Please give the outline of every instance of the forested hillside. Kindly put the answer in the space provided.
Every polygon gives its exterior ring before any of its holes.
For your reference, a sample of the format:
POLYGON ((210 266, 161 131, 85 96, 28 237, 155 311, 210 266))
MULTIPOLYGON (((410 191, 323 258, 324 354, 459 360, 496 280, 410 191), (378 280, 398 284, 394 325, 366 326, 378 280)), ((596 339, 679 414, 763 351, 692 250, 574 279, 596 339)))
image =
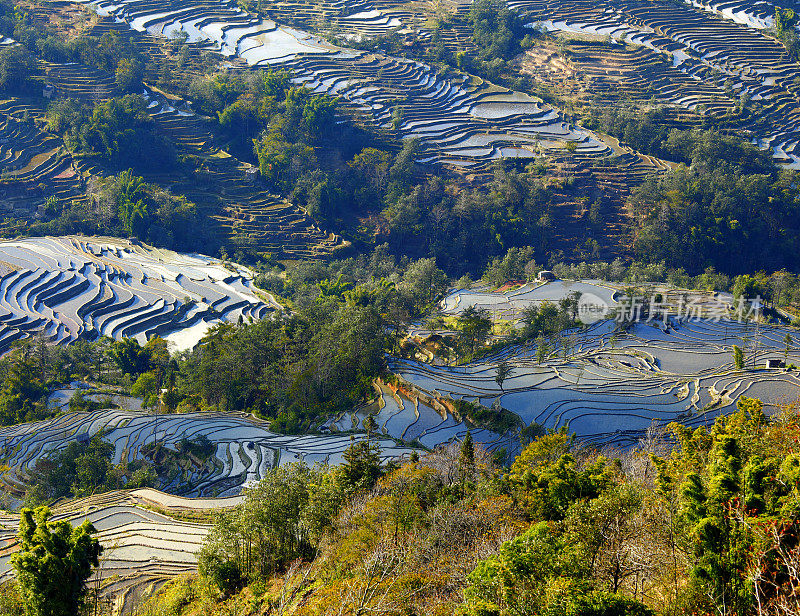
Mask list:
MULTIPOLYGON (((577 446, 566 432, 551 433, 532 441, 508 468, 497 467, 470 439, 381 470, 369 445, 352 447, 342 467, 311 469, 300 464, 283 468, 251 490, 243 504, 220 516, 202 552, 199 577, 176 580, 142 606, 140 615, 259 614, 504 615, 525 614, 627 615, 670 614, 790 614, 797 608, 798 527, 800 418, 793 406, 767 419, 758 400, 740 398, 737 413, 694 431, 673 424, 668 431, 653 430, 632 450, 599 452, 577 446)), ((8 601, 5 614, 15 613, 8 601)))

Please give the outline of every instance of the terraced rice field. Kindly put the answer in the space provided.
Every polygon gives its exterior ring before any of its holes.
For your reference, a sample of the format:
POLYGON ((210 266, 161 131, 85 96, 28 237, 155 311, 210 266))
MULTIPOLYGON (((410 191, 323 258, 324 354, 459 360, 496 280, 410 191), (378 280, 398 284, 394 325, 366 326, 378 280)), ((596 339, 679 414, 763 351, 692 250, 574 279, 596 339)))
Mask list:
MULTIPOLYGON (((685 80, 663 79, 665 68, 644 69, 644 74, 655 73, 650 84, 656 96, 679 106, 705 114, 722 115, 729 111, 732 103, 743 95, 762 106, 755 118, 744 113, 740 121, 742 130, 751 134, 755 143, 772 151, 776 161, 796 168, 800 160, 795 153, 800 136, 800 104, 793 92, 800 74, 800 67, 790 58, 782 44, 761 32, 774 23, 774 6, 766 2, 703 3, 645 2, 638 0, 607 0, 600 2, 545 0, 509 0, 509 6, 530 18, 530 27, 538 26, 557 32, 612 38, 648 48, 668 59, 672 67, 696 83, 694 88, 685 80)), ((647 61, 647 54, 642 52, 639 63, 647 61)))
POLYGON ((404 8, 393 7, 391 2, 383 3, 358 0, 333 0, 311 1, 306 0, 294 1, 278 1, 269 8, 269 16, 279 22, 294 25, 314 24, 318 30, 334 30, 342 38, 359 40, 393 33, 398 36, 409 34, 420 34, 420 22, 425 20, 417 13, 404 8))
MULTIPOLYGON (((184 30, 193 41, 206 41, 224 55, 240 57, 255 66, 278 65, 294 70, 297 81, 319 91, 340 96, 346 104, 369 117, 377 128, 390 130, 404 138, 420 138, 426 149, 425 160, 475 168, 498 156, 525 157, 562 150, 564 142, 577 141, 579 155, 594 157, 609 155, 614 147, 593 134, 568 124, 558 111, 531 98, 467 76, 441 74, 421 63, 345 49, 278 22, 311 27, 319 31, 334 31, 344 38, 365 38, 393 32, 425 38, 424 12, 405 2, 278 2, 269 12, 277 22, 260 19, 226 3, 211 6, 181 2, 154 4, 139 0, 118 4, 102 0, 91 3, 99 12, 127 21, 135 29, 158 35, 184 30), (392 118, 399 114, 402 119, 393 126, 392 118)), ((800 73, 782 45, 762 32, 774 24, 774 4, 766 2, 643 2, 639 0, 605 0, 597 4, 580 0, 509 0, 509 7, 524 14, 531 24, 553 31, 623 40, 637 46, 624 51, 635 70, 627 85, 679 107, 714 116, 725 116, 762 147, 771 149, 777 161, 790 166, 800 166, 795 150, 800 137, 800 104, 792 93, 800 73), (743 95, 762 106, 756 117, 734 110, 743 95)), ((453 10, 463 14, 469 4, 457 4, 453 10)))
POLYGON ((70 98, 91 102, 99 102, 121 94, 113 76, 100 70, 73 63, 64 64, 42 63, 42 69, 47 83, 55 88, 53 95, 57 97, 70 98))
POLYGON ((532 305, 539 305, 545 302, 556 303, 574 293, 591 294, 611 308, 617 305, 618 291, 610 286, 597 283, 560 280, 544 284, 526 284, 516 289, 505 292, 494 292, 490 290, 471 289, 457 290, 447 295, 441 302, 441 310, 443 314, 456 316, 470 306, 491 311, 494 317, 513 320, 519 319, 523 309, 532 305))
MULTIPOLYGON (((178 575, 195 572, 197 564, 196 554, 210 529, 210 525, 190 522, 172 517, 171 513, 204 513, 235 505, 241 499, 182 499, 150 489, 114 492, 56 505, 53 509, 53 520, 67 520, 76 527, 88 519, 99 532, 97 536, 104 548, 99 567, 90 581, 90 589, 99 589, 102 603, 112 606, 117 614, 130 614, 139 597, 156 589, 178 575)), ((10 564, 11 555, 19 549, 16 537, 20 517, 13 515, 0 515, 0 581, 5 581, 13 575, 10 564)))
MULTIPOLYGON (((142 448, 155 442, 174 451, 181 440, 206 436, 215 447, 211 460, 203 464, 193 463, 160 488, 173 494, 192 496, 236 495, 246 484, 259 480, 275 466, 302 460, 309 464, 336 464, 342 461, 342 453, 350 444, 350 435, 281 435, 269 431, 266 423, 244 414, 198 413, 158 415, 126 410, 102 410, 89 413, 68 413, 53 419, 8 427, 0 429, 1 457, 11 470, 3 476, 2 482, 6 489, 17 493, 21 491, 37 460, 61 449, 78 438, 92 437, 102 432, 102 438, 115 446, 114 463, 144 458, 142 448)), ((378 441, 383 460, 394 459, 410 453, 411 449, 386 439, 378 441)))
POLYGON ((469 431, 473 435, 473 440, 491 451, 502 448, 513 451, 516 447, 516 438, 514 434, 501 435, 491 430, 470 428, 466 423, 455 418, 447 406, 434 398, 418 395, 418 392, 399 389, 388 384, 381 383, 376 386, 378 397, 377 404, 364 407, 354 412, 345 414, 327 423, 326 427, 334 431, 351 431, 362 430, 363 420, 371 413, 378 425, 378 432, 394 439, 412 443, 417 443, 429 449, 456 439, 462 439, 469 431))
MULTIPOLYGON (((180 31, 187 33, 191 42, 205 41, 221 54, 246 60, 252 66, 269 66, 291 69, 295 81, 319 92, 338 96, 344 104, 378 130, 388 131, 405 139, 419 138, 423 148, 422 161, 446 163, 462 167, 480 167, 498 156, 533 157, 542 153, 563 151, 565 142, 577 143, 577 154, 587 157, 602 157, 611 153, 610 147, 590 132, 570 125, 557 110, 532 97, 495 86, 480 79, 461 74, 445 74, 423 63, 337 47, 304 32, 244 12, 230 1, 211 5, 187 2, 154 3, 142 0, 120 3, 101 0, 90 4, 98 13, 126 21, 133 29, 157 35, 168 35, 180 31)), ((364 8, 352 14, 369 22, 376 19, 373 8, 364 8)))
POLYGON ((787 332, 795 339, 788 351, 788 363, 800 364, 798 332, 787 328, 727 320, 681 320, 671 316, 666 321, 638 322, 626 329, 607 319, 550 340, 546 359, 538 363, 536 344, 510 347, 495 356, 463 366, 434 366, 406 360, 393 360, 390 368, 407 382, 432 396, 477 401, 488 406, 496 403, 520 416, 526 425, 535 422, 550 429, 567 425, 584 441, 601 445, 627 445, 637 441, 653 421, 663 423, 678 421, 691 426, 705 424, 733 408, 739 395, 761 398, 767 411, 800 398, 800 379, 796 370, 763 368, 767 359, 783 359, 786 352, 784 339, 787 332), (500 361, 508 361, 514 370, 500 389, 493 377, 500 361), (733 344, 744 348, 748 364, 744 371, 735 370, 732 361, 733 344))
POLYGON ((60 139, 42 130, 35 120, 42 114, 40 110, 14 100, 0 101, 0 214, 5 217, 12 216, 23 219, 29 219, 35 216, 48 197, 54 197, 63 203, 83 197, 82 179, 76 170, 71 157, 60 139))
MULTIPOLYGON (((453 417, 451 403, 456 399, 477 402, 488 407, 498 405, 517 414, 526 425, 535 422, 551 429, 566 425, 589 443, 626 445, 636 441, 652 421, 681 421, 693 426, 712 420, 717 414, 729 411, 739 395, 760 397, 770 408, 800 398, 800 380, 796 371, 752 369, 740 374, 732 368, 732 347, 737 344, 747 352, 748 368, 764 366, 767 359, 784 359, 786 332, 798 339, 789 350, 788 362, 800 363, 800 338, 796 330, 731 321, 736 306, 728 294, 681 290, 653 284, 647 295, 661 294, 671 316, 660 315, 625 328, 614 320, 604 320, 548 340, 546 360, 538 364, 536 344, 508 348, 499 354, 465 366, 457 367, 394 359, 390 361, 390 369, 405 381, 402 387, 379 383, 379 405, 347 414, 327 424, 333 430, 356 430, 368 413, 374 413, 381 433, 408 442, 415 440, 429 448, 465 436, 469 426, 453 417), (501 389, 494 378, 500 361, 508 361, 514 370, 501 389), (724 314, 728 320, 711 319, 724 314)), ((455 317, 471 306, 490 311, 493 320, 502 319, 518 324, 523 308, 559 300, 578 292, 584 302, 605 306, 610 310, 621 309, 621 286, 597 281, 555 281, 543 284, 527 284, 503 293, 479 288, 453 291, 441 301, 440 313, 455 317)), ((471 430, 474 439, 490 450, 517 451, 519 443, 514 434, 501 435, 486 429, 471 430)), ((411 337, 424 338, 435 332, 421 325, 411 328, 411 337)))
POLYGON ((214 322, 264 318, 280 306, 271 297, 254 289, 250 270, 240 266, 224 265, 218 260, 198 255, 183 255, 120 239, 67 236, 0 241, 0 351, 6 351, 14 341, 33 335, 41 335, 58 344, 67 344, 81 337, 94 338, 102 334, 117 339, 131 337, 143 342, 155 335, 165 337, 179 349, 192 347, 214 322))
MULTIPOLYGON (((372 412, 382 433, 399 440, 416 441, 428 448, 465 436, 469 426, 453 417, 452 400, 468 400, 490 407, 498 405, 517 414, 526 425, 535 422, 552 429, 566 424, 585 440, 594 443, 627 445, 639 438, 652 421, 668 422, 674 420, 696 425, 730 410, 738 395, 760 396, 768 406, 800 398, 800 382, 795 371, 755 370, 739 373, 732 368, 732 345, 746 349, 748 366, 763 366, 767 358, 782 359, 786 353, 784 337, 797 331, 733 321, 736 306, 729 294, 682 290, 652 284, 647 297, 660 293, 670 316, 661 314, 626 327, 607 319, 547 340, 546 360, 538 364, 536 344, 506 348, 501 354, 464 366, 451 366, 393 359, 389 368, 405 381, 401 387, 380 383, 378 407, 367 407, 328 423, 332 430, 353 430, 372 412), (514 370, 501 389, 495 381, 496 368, 500 361, 508 361, 514 370), (728 320, 715 320, 724 314, 728 320)), ((590 281, 557 281, 541 284, 529 284, 502 292, 480 288, 451 291, 440 303, 440 314, 455 317, 471 306, 490 311, 493 320, 501 319, 519 325, 522 309, 548 302, 555 303, 578 292, 584 302, 624 311, 622 285, 590 281)), ((488 429, 471 430, 473 437, 491 451, 502 447, 513 453, 520 445, 514 433, 500 435, 488 429)), ((421 340, 434 333, 448 335, 454 332, 432 330, 421 324, 411 327, 410 335, 421 340)), ((788 354, 788 362, 800 360, 800 349, 795 342, 788 354)))
POLYGON ((641 105, 648 105, 657 100, 666 116, 660 122, 669 126, 682 127, 699 123, 701 118, 690 111, 701 106, 705 113, 718 118, 738 113, 736 98, 728 97, 718 85, 705 83, 681 71, 668 56, 645 46, 612 44, 596 36, 597 40, 571 39, 567 46, 567 58, 562 57, 557 42, 545 42, 527 51, 518 61, 521 72, 545 88, 552 88, 573 99, 596 104, 619 104, 621 95, 631 98, 641 105))

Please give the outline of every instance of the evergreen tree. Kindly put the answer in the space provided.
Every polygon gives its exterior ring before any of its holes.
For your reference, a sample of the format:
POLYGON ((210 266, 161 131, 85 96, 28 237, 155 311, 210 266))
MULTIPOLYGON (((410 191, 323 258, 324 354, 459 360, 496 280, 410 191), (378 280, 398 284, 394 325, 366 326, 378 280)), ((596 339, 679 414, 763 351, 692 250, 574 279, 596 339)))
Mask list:
POLYGON ((506 379, 512 371, 510 364, 506 361, 502 361, 497 365, 495 373, 495 380, 502 391, 503 389, 503 384, 506 379))
POLYGON ((41 371, 31 358, 26 356, 20 356, 13 361, 0 393, 0 420, 4 426, 25 421, 30 421, 42 417, 44 409, 42 404, 36 404, 44 399, 48 391, 42 380, 42 375, 41 371))
POLYGON ((373 433, 378 429, 378 425, 373 414, 369 414, 363 421, 362 424, 367 434, 369 440, 373 433))
POLYGON ((595 589, 591 580, 591 559, 584 545, 565 536, 560 536, 544 521, 531 526, 525 533, 503 544, 498 552, 479 562, 475 569, 468 577, 463 614, 467 616, 512 616, 540 614, 563 614, 586 616, 652 616, 652 611, 642 603, 620 594, 595 589))
POLYGON ((737 370, 742 370, 744 367, 744 357, 742 349, 734 344, 733 351, 733 355, 734 365, 737 370))
POLYGON ((467 346, 470 351, 474 353, 477 347, 484 343, 490 332, 492 325, 488 310, 484 309, 478 309, 474 306, 470 306, 458 317, 458 324, 460 332, 460 338, 467 346))
POLYGON ((466 477, 472 475, 475 468, 475 451, 473 439, 470 430, 467 434, 461 444, 459 456, 459 465, 462 475, 466 477))
POLYGON ((351 436, 351 443, 343 454, 344 462, 341 467, 340 482, 345 490, 353 492, 372 487, 381 475, 380 448, 369 439, 356 442, 351 436))
MULTIPOLYGON (((688 473, 680 488, 681 513, 687 525, 693 564, 690 573, 690 584, 702 596, 706 596, 721 615, 749 613, 753 603, 752 587, 745 575, 754 546, 753 528, 747 519, 748 508, 752 508, 751 513, 764 507, 764 487, 767 470, 760 456, 747 457, 745 442, 756 434, 765 421, 760 403, 743 398, 738 401, 739 413, 726 420, 720 420, 711 432, 712 439, 705 463, 699 462, 694 471, 688 473)), ((692 451, 686 439, 682 439, 682 448, 692 451)), ((701 434, 695 441, 701 441, 701 434)))
POLYGON ((11 560, 22 595, 26 616, 76 616, 85 613, 87 588, 86 583, 94 567, 98 566, 102 548, 97 540, 91 536, 97 531, 88 521, 74 529, 68 521, 48 522, 52 512, 46 507, 39 507, 34 511, 30 509, 22 509, 18 536, 22 550, 14 555, 11 560))

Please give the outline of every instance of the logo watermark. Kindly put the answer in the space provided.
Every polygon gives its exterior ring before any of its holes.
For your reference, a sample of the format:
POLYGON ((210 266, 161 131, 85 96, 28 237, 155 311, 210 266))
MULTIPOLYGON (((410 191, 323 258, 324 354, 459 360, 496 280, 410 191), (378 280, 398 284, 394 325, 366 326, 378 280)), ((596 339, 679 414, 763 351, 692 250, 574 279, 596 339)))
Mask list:
POLYGON ((661 322, 666 326, 671 318, 683 321, 707 321, 718 322, 724 319, 742 323, 760 318, 763 308, 763 303, 760 297, 749 299, 741 297, 729 302, 716 298, 689 298, 682 296, 676 301, 667 302, 661 293, 655 293, 651 296, 638 296, 624 297, 612 307, 605 299, 591 293, 583 293, 578 302, 577 317, 580 322, 589 325, 605 319, 612 319, 620 323, 642 322, 647 323, 661 322))
POLYGON ((611 312, 611 308, 607 302, 595 294, 589 293, 582 293, 578 301, 577 314, 578 320, 587 325, 606 319, 611 312))

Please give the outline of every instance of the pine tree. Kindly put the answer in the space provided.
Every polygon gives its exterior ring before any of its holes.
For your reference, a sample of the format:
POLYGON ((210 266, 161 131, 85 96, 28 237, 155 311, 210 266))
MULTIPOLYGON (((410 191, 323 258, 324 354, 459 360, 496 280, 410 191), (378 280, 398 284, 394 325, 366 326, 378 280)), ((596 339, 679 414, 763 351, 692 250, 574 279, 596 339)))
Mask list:
POLYGON ((536 342, 537 347, 536 354, 536 361, 538 365, 545 361, 550 352, 549 344, 544 337, 540 335, 537 337, 536 342))
POLYGON ((368 439, 370 439, 373 433, 378 429, 378 425, 375 419, 373 414, 369 414, 362 422, 363 427, 367 434, 368 439))
POLYGON ((381 468, 380 451, 377 445, 368 439, 356 442, 351 436, 351 443, 343 453, 344 462, 341 467, 341 481, 345 490, 352 492, 371 488, 381 475, 381 468))
POLYGON ((742 614, 748 612, 752 602, 752 594, 742 573, 746 569, 749 555, 752 548, 752 538, 746 525, 739 520, 735 510, 740 500, 741 484, 742 457, 738 441, 735 437, 723 433, 715 436, 708 458, 706 482, 696 473, 690 473, 681 487, 681 495, 684 515, 690 526, 694 559, 691 575, 692 584, 702 590, 718 608, 721 614, 742 614))

